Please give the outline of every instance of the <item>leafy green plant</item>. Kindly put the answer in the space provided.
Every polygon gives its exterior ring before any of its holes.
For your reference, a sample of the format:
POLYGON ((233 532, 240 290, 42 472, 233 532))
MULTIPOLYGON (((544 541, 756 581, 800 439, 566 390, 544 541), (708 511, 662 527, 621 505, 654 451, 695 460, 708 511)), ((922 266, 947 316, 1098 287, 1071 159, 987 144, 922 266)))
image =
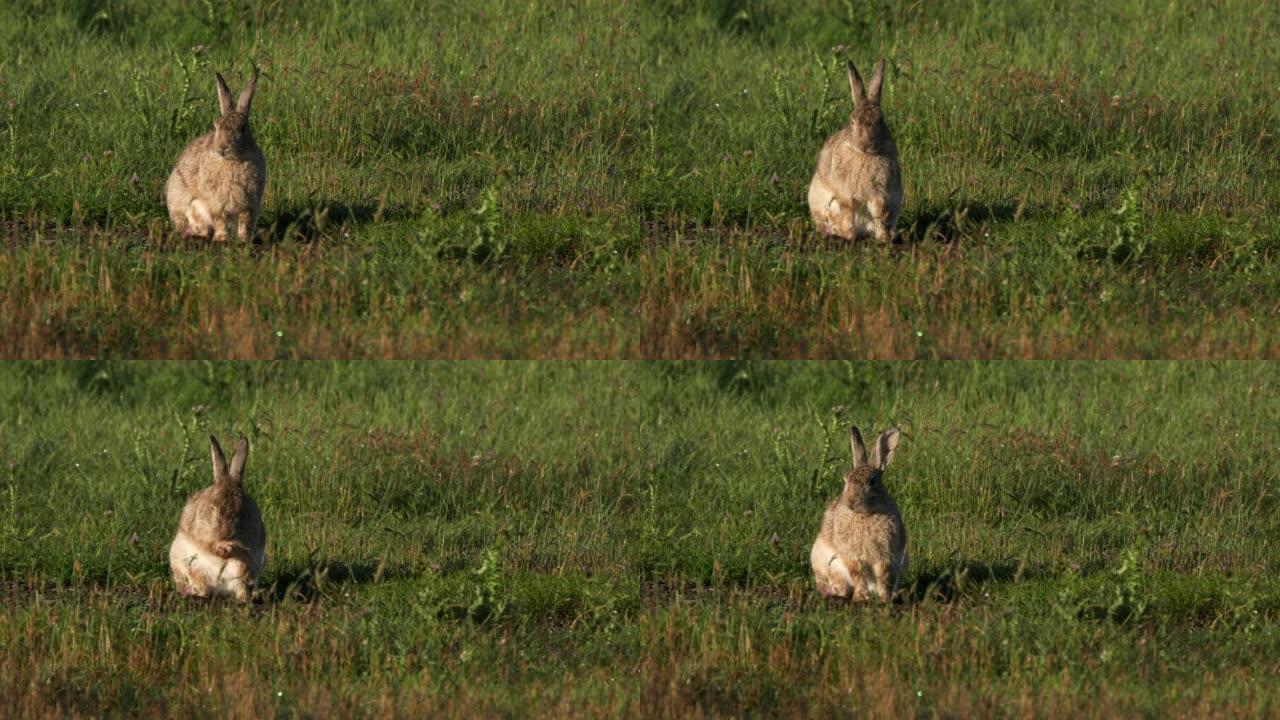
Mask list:
POLYGON ((1053 605, 1056 614, 1065 621, 1077 621, 1082 620, 1114 623, 1122 626, 1139 624, 1146 616, 1150 606, 1150 590, 1141 568, 1139 547, 1131 546, 1122 551, 1119 564, 1100 577, 1083 577, 1072 568, 1063 575, 1062 588, 1056 595, 1053 605))
POLYGON ((508 242, 501 226, 498 188, 490 186, 481 193, 478 204, 466 213, 445 218, 433 212, 424 215, 424 227, 419 236, 424 255, 431 259, 469 260, 479 265, 499 264, 507 256, 508 242))
POLYGON ((480 558, 480 564, 470 571, 470 599, 466 608, 468 616, 478 622, 496 622, 502 618, 507 609, 508 599, 501 567, 498 549, 493 547, 485 549, 480 558))

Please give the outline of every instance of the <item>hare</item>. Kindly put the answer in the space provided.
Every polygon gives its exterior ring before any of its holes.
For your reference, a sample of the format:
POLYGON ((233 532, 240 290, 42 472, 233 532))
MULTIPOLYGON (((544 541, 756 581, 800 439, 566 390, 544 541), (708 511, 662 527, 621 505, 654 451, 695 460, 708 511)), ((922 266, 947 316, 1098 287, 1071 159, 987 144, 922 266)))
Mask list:
POLYGON ((165 191, 167 208, 177 230, 184 236, 212 237, 217 241, 226 241, 228 226, 234 221, 240 241, 252 241, 260 211, 267 177, 265 158, 254 140, 249 123, 249 113, 256 89, 258 74, 256 68, 252 79, 233 105, 231 92, 222 76, 215 72, 221 112, 212 132, 199 137, 186 146, 167 181, 165 191))
POLYGON ((172 575, 180 594, 204 597, 232 595, 239 601, 249 600, 265 561, 265 530, 258 506, 243 490, 242 480, 248 449, 247 439, 240 438, 229 467, 216 437, 210 436, 214 484, 193 494, 182 511, 177 534, 171 546, 169 558, 172 575))
POLYGON ((872 234, 880 242, 891 240, 903 202, 903 197, 897 147, 883 118, 880 104, 885 63, 882 59, 876 66, 869 84, 865 87, 853 63, 849 62, 847 68, 854 103, 849 125, 830 136, 819 154, 817 167, 808 191, 808 202, 814 224, 821 233, 852 240, 872 234))
POLYGON ((879 435, 870 460, 857 427, 851 427, 853 468, 844 475, 845 486, 841 494, 830 503, 824 513, 819 534, 812 548, 810 560, 818 590, 824 595, 864 601, 874 597, 888 602, 896 592, 899 579, 907 568, 907 534, 899 509, 883 485, 882 474, 892 458, 898 442, 899 432, 895 427, 879 435))

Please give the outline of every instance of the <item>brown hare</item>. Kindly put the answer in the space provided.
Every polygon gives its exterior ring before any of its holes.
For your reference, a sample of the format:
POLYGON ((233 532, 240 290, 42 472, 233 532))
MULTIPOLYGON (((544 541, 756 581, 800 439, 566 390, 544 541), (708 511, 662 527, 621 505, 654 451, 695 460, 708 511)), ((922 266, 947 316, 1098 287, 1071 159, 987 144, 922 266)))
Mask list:
POLYGON ((885 62, 881 60, 876 66, 869 83, 866 87, 851 61, 847 69, 853 100, 850 122, 827 140, 819 155, 816 170, 808 191, 808 203, 815 226, 823 234, 852 240, 870 235, 883 242, 891 240, 903 202, 903 196, 897 148, 881 113, 881 93, 885 62))
POLYGON ((234 223, 240 241, 251 241, 255 232, 267 177, 265 159, 251 132, 249 114, 259 76, 255 69, 252 79, 233 105, 231 92, 222 76, 216 73, 221 115, 214 124, 214 130, 194 140, 186 146, 168 180, 165 190, 167 208, 177 230, 185 236, 211 237, 218 242, 227 240, 227 227, 234 223))
POLYGON ((241 601, 249 601, 265 560, 265 530, 258 506, 243 490, 242 478, 248 451, 247 439, 241 438, 237 443, 234 455, 229 466, 215 437, 210 436, 214 484, 191 495, 182 512, 177 534, 171 546, 169 559, 173 577, 179 591, 184 595, 211 597, 231 595, 241 601))
POLYGON ((899 580, 907 568, 907 534, 899 509, 883 484, 882 475, 893 455, 898 442, 899 430, 891 428, 880 435, 869 458, 858 428, 851 427, 853 468, 845 474, 843 492, 828 505, 823 517, 820 531, 811 551, 811 564, 818 589, 822 594, 862 601, 872 598, 889 601, 896 592, 899 580))

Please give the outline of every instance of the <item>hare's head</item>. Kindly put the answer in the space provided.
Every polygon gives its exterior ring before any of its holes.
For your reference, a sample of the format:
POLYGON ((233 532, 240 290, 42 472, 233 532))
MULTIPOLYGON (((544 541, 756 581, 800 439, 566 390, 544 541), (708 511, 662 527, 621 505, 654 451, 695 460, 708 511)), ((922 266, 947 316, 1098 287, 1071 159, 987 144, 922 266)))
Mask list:
POLYGON ((856 426, 850 428, 853 467, 844 475, 845 485, 842 495, 849 506, 855 508, 873 508, 889 496, 882 479, 883 472, 892 458, 898 442, 899 432, 896 428, 887 430, 879 436, 869 456, 859 431, 856 426))
POLYGON ((868 153, 878 152, 888 134, 881 110, 881 93, 884 71, 884 60, 880 60, 876 65, 869 83, 865 86, 854 64, 850 61, 847 66, 848 74, 853 102, 853 109, 850 115, 850 122, 853 133, 853 140, 858 150, 868 153))
POLYGON ((253 141, 249 124, 250 107, 255 93, 258 74, 255 69, 254 75, 237 100, 233 102, 232 94, 221 73, 215 73, 217 83, 221 115, 215 123, 214 150, 223 157, 234 157, 244 154, 252 145, 253 141))

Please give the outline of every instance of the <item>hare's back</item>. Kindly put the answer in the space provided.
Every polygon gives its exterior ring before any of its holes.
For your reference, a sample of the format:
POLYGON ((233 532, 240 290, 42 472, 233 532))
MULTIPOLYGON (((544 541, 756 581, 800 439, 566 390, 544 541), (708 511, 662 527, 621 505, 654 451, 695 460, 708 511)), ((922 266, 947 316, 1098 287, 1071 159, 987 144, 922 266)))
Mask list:
POLYGON ((237 539, 255 547, 262 545, 265 540, 265 529, 259 507, 248 494, 243 496, 237 524, 237 539))
POLYGON ((168 183, 167 191, 171 193, 175 188, 175 184, 189 193, 199 194, 199 179, 202 167, 206 162, 206 158, 212 146, 213 134, 209 133, 193 140, 183 149, 176 162, 168 183))
POLYGON ((214 140, 214 133, 210 132, 200 136, 194 139, 188 143, 180 154, 177 163, 179 167, 186 166, 194 167, 199 165, 202 157, 210 152, 212 148, 214 140))
POLYGON ((816 175, 829 183, 833 183, 839 179, 840 158, 842 154, 842 150, 847 143, 846 138, 850 132, 847 126, 830 135, 819 152, 816 175))
POLYGON ((873 513, 858 513, 849 511, 835 515, 834 524, 835 546, 841 555, 870 562, 882 560, 889 562, 900 555, 905 543, 905 536, 900 518, 895 514, 873 513))

